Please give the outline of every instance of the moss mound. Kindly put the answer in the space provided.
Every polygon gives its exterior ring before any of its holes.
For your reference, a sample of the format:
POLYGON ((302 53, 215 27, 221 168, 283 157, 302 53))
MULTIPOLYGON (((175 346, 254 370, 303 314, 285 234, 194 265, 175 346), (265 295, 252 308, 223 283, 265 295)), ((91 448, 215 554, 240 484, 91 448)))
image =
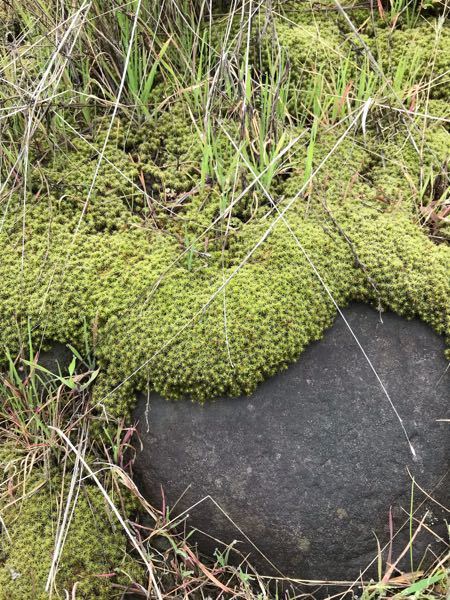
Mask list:
MULTIPOLYGON (((309 342, 320 337, 335 315, 335 309, 304 254, 315 264, 338 303, 362 300, 410 317, 417 315, 441 333, 449 333, 449 248, 430 241, 420 205, 433 200, 419 195, 419 172, 445 162, 450 136, 443 123, 433 121, 416 140, 416 150, 410 142, 417 132, 401 115, 380 112, 377 127, 352 132, 286 214, 291 233, 258 186, 233 202, 251 179, 238 170, 239 185, 234 190, 216 176, 202 183, 204 143, 194 116, 180 100, 167 105, 156 117, 138 130, 119 120, 115 124, 94 189, 89 192, 105 133, 104 127, 57 153, 50 153, 45 164, 34 170, 28 200, 13 196, 5 213, 0 238, 2 252, 0 312, 4 344, 13 348, 30 323, 35 337, 84 345, 86 332, 91 332, 101 373, 95 396, 116 415, 127 414, 133 402, 133 389, 149 387, 170 398, 187 396, 197 400, 251 392, 261 380, 294 361, 309 342), (271 234, 259 245, 268 227, 271 234)), ((399 90, 406 81, 416 86, 434 55, 436 68, 443 71, 450 66, 448 27, 443 26, 437 39, 434 24, 424 24, 411 30, 363 32, 369 44, 384 55, 392 47, 386 73, 399 90), (421 48, 421 59, 406 62, 420 67, 398 79, 398 65, 405 47, 407 56, 421 48)), ((347 54, 350 47, 339 42, 341 24, 321 15, 315 25, 293 22, 280 24, 280 38, 290 56, 294 86, 318 67, 327 79, 335 62, 347 54)), ((303 185, 309 149, 298 148, 290 172, 273 176, 269 188, 279 211, 303 185)), ((321 127, 315 141, 314 166, 318 166, 345 130, 340 126, 321 127)), ((237 153, 223 132, 217 134, 223 171, 230 168, 237 153)), ((448 98, 448 86, 440 84, 428 101, 438 103, 448 98)), ((290 124, 283 129, 286 141, 303 132, 302 126, 290 124)), ((227 116, 223 122, 232 135, 239 131, 235 121, 227 116)), ((356 49, 351 59, 355 75, 362 71, 356 49)), ((446 237, 444 224, 439 231, 441 240, 446 237)))
MULTIPOLYGON (((97 387, 97 399, 106 402, 114 415, 126 414, 132 403, 133 389, 149 386, 167 397, 189 396, 197 400, 251 392, 260 381, 296 359, 309 342, 320 337, 336 312, 299 245, 282 221, 277 222, 270 235, 245 264, 240 265, 277 217, 260 193, 258 213, 270 215, 265 219, 253 218, 246 222, 237 216, 223 249, 222 220, 201 238, 202 230, 220 217, 219 194, 205 189, 179 211, 171 230, 148 228, 129 206, 135 192, 115 178, 107 165, 78 234, 74 235, 82 207, 70 198, 70 180, 63 199, 54 198, 47 206, 29 197, 23 271, 20 223, 8 220, 0 239, 3 257, 0 268, 3 285, 1 311, 5 343, 12 347, 17 339, 17 325, 24 327, 28 318, 47 339, 82 344, 86 328, 95 331, 97 357, 102 370, 102 382, 97 387), (220 286, 232 276, 224 294, 220 286), (208 209, 199 214, 199 199, 208 209), (198 236, 193 250, 183 253, 198 236), (127 380, 113 395, 109 392, 127 380), (138 368, 137 377, 126 379, 138 368)), ((345 143, 317 179, 308 195, 300 198, 286 215, 291 229, 326 282, 338 304, 360 299, 410 317, 417 315, 441 333, 448 332, 449 250, 446 245, 435 245, 417 223, 409 181, 395 163, 388 167, 370 161, 358 138, 345 143), (368 182, 360 173, 369 166, 373 180, 368 182)), ((303 169, 279 183, 280 197, 290 198, 302 185, 303 169)), ((334 134, 320 138, 317 162, 338 137, 334 134)), ((440 129, 436 139, 448 140, 449 133, 440 129)), ((72 158, 81 166, 84 154, 79 152, 72 158)), ((381 145, 383 153, 392 149, 392 141, 381 145)), ((169 206, 161 201, 155 217, 169 206)))
POLYGON ((0 594, 1 600, 46 599, 52 597, 62 597, 76 593, 77 598, 109 600, 122 597, 123 592, 137 578, 142 577, 140 566, 127 555, 126 539, 115 520, 98 488, 89 484, 81 486, 65 540, 51 594, 44 591, 51 566, 57 532, 57 524, 61 523, 69 481, 63 488, 61 476, 56 472, 51 476, 38 468, 23 482, 16 481, 18 454, 14 449, 1 448, 0 464, 4 481, 9 481, 11 491, 7 502, 3 500, 0 506, 3 530, 1 540, 0 594))

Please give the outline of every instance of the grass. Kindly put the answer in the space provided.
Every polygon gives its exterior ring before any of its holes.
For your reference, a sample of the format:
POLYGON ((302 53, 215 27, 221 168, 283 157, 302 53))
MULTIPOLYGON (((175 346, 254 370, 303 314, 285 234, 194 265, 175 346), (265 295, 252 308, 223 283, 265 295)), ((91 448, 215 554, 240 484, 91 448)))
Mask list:
MULTIPOLYGON (((311 196, 317 175, 339 151, 340 144, 371 128, 388 137, 402 130, 405 144, 424 155, 426 124, 434 118, 448 124, 448 117, 429 113, 429 100, 441 74, 434 72, 435 54, 425 74, 419 48, 412 58, 402 56, 390 71, 379 61, 383 51, 368 36, 370 18, 377 18, 391 32, 413 29, 438 12, 435 41, 439 40, 449 8, 446 3, 429 6, 409 0, 381 1, 358 22, 336 2, 325 8, 344 14, 350 25, 336 49, 321 31, 321 4, 309 6, 319 36, 313 40, 322 59, 310 54, 300 73, 293 72, 292 60, 279 38, 276 26, 292 24, 292 3, 261 0, 233 1, 227 6, 213 6, 212 1, 136 0, 121 3, 111 0, 67 3, 50 0, 11 0, 0 5, 9 28, 0 47, 0 191, 3 213, 1 230, 19 195, 22 207, 22 261, 24 265, 27 230, 27 207, 31 194, 48 195, 45 167, 52 152, 68 153, 76 136, 92 149, 95 169, 71 243, 61 264, 56 266, 49 285, 55 287, 71 276, 68 261, 96 190, 97 176, 108 159, 107 144, 119 116, 126 124, 129 138, 135 128, 154 126, 169 107, 180 101, 196 135, 198 158, 191 190, 175 197, 178 203, 213 186, 220 196, 219 209, 197 233, 163 194, 148 189, 144 174, 134 182, 116 166, 119 177, 126 178, 153 213, 156 203, 174 220, 182 248, 177 260, 192 272, 211 235, 221 238, 223 263, 234 219, 268 222, 253 247, 236 264, 204 306, 157 351, 161 354, 219 296, 223 297, 224 326, 227 330, 226 287, 265 241, 279 220, 289 229, 288 212, 297 201, 311 196), (293 170, 302 168, 302 186, 292 198, 279 198, 278 188, 293 170), (342 133, 325 158, 317 158, 320 136, 334 129, 342 133), (107 132, 99 142, 98 131, 107 132)), ((66 370, 55 374, 41 365, 31 330, 29 339, 17 356, 5 349, 5 368, 1 380, 0 441, 19 450, 13 473, 2 482, 0 502, 8 506, 13 488, 18 507, 25 498, 20 492, 33 472, 57 470, 63 474, 63 491, 54 490, 58 510, 54 552, 46 588, 53 589, 73 508, 87 480, 97 487, 127 541, 127 551, 146 575, 115 594, 132 590, 140 598, 300 598, 310 589, 313 596, 326 582, 279 579, 258 573, 232 546, 207 559, 199 555, 182 523, 164 504, 160 509, 147 505, 132 480, 129 450, 134 433, 132 426, 109 416, 91 396, 99 372, 89 351, 91 333, 85 332, 86 354, 71 348, 74 357, 66 370), (126 504, 133 501, 137 520, 131 520, 126 504)), ((385 565, 378 556, 378 581, 340 582, 334 597, 343 597, 352 590, 366 600, 390 598, 443 599, 448 588, 448 554, 437 558, 430 569, 397 574, 395 557, 385 565)), ((437 189, 437 177, 449 177, 444 163, 433 157, 422 169, 413 199, 422 225, 437 239, 448 216, 448 189, 443 189, 430 200, 430 189, 437 189)), ((415 522, 412 494, 410 543, 425 524, 415 522)), ((150 158, 162 170, 167 167, 157 155, 150 158)), ((133 377, 136 371, 117 384, 111 394, 133 377)), ((399 161, 407 173, 408 165, 401 155, 399 161)), ((334 303, 333 296, 311 262, 334 303)), ((150 302, 151 289, 142 302, 150 302)))

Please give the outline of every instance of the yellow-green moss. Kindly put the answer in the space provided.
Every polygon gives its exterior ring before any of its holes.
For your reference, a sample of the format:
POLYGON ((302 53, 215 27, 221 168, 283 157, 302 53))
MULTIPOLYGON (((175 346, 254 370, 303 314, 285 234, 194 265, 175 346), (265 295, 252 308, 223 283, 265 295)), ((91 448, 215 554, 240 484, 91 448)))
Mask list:
MULTIPOLYGON (((342 93, 346 84, 352 85, 351 94, 358 94, 362 77, 368 78, 367 67, 375 81, 374 89, 367 88, 367 94, 374 95, 381 86, 388 95, 400 97, 409 106, 413 97, 430 79, 429 95, 431 99, 449 100, 450 94, 449 78, 445 75, 450 67, 450 27, 448 22, 439 25, 437 20, 420 20, 416 26, 411 28, 389 27, 379 21, 376 28, 364 11, 359 32, 360 38, 370 50, 384 76, 379 75, 367 59, 361 43, 353 36, 343 37, 342 32, 350 32, 348 24, 339 16, 333 19, 327 13, 311 16, 311 11, 299 9, 289 20, 278 22, 277 29, 281 45, 289 57, 292 82, 304 93, 309 90, 318 73, 322 75, 322 86, 326 93, 332 94, 336 84, 343 81, 342 93), (392 86, 396 92, 390 94, 392 86)), ((302 93, 296 97, 296 101, 302 101, 302 93)), ((352 12, 352 22, 355 16, 352 12)))
POLYGON ((437 25, 437 21, 428 22, 422 21, 416 27, 403 30, 399 29, 380 31, 370 42, 378 63, 391 81, 395 84, 396 78, 401 82, 402 96, 406 96, 408 91, 413 92, 416 86, 426 85, 426 81, 432 81, 429 91, 431 98, 444 99, 449 99, 450 93, 450 84, 448 76, 445 76, 450 66, 450 28, 448 23, 441 28, 437 25))
MULTIPOLYGON (((333 320, 335 310, 292 237, 280 222, 266 241, 228 284, 225 299, 227 329, 224 320, 224 298, 222 292, 198 318, 190 322, 256 243, 274 217, 242 223, 229 237, 226 250, 221 253, 221 241, 199 242, 191 261, 181 255, 184 239, 138 225, 131 210, 120 231, 109 228, 98 233, 87 225, 77 236, 68 260, 67 255, 78 213, 62 215, 57 201, 48 206, 30 197, 24 267, 21 273, 21 227, 12 225, 0 237, 3 258, 0 268, 3 285, 0 304, 4 342, 13 347, 17 339, 17 319, 24 327, 27 317, 47 339, 82 344, 85 324, 96 330, 97 344, 95 351, 102 371, 96 391, 98 402, 145 362, 145 368, 104 401, 115 415, 126 414, 133 402, 133 389, 148 386, 169 397, 189 396, 199 400, 251 392, 261 380, 294 361, 309 342, 320 337, 333 320)), ((300 199, 286 217, 340 304, 361 299, 410 317, 417 315, 441 333, 448 332, 449 248, 433 244, 417 224, 412 202, 395 164, 384 169, 367 157, 363 146, 347 141, 315 182, 308 198, 300 199), (355 267, 352 251, 321 204, 324 199, 340 227, 346 232, 365 269, 355 267), (376 185, 356 175, 366 167, 372 168, 376 185), (369 281, 376 281, 377 292, 369 281)), ((279 186, 289 199, 302 185, 302 169, 279 186)), ((320 139, 317 161, 335 139, 335 134, 320 139)), ((190 213, 192 231, 200 232, 205 223, 202 218, 196 231, 194 213, 190 213)), ((98 210, 102 210, 101 198, 97 197, 98 210)), ((181 237, 184 224, 178 224, 181 237)))
MULTIPOLYGON (((2 523, 0 573, 0 600, 45 600, 51 597, 45 590, 54 550, 59 511, 64 511, 69 482, 66 481, 65 492, 61 497, 62 479, 56 472, 51 477, 38 467, 10 494, 4 495, 0 507, 2 523)), ((141 567, 127 555, 127 540, 98 489, 94 485, 82 483, 59 563, 52 597, 64 598, 66 589, 69 597, 76 588, 76 598, 106 600, 122 597, 122 591, 111 584, 127 587, 144 576, 141 567)), ((15 469, 11 462, 17 459, 17 451, 3 447, 0 453, 0 467, 4 482, 15 469)))
MULTIPOLYGON (((24 332, 30 320, 36 337, 82 345, 86 327, 95 341, 95 352, 101 371, 96 388, 96 399, 117 415, 127 414, 133 403, 134 390, 149 387, 169 397, 188 396, 198 400, 251 392, 261 380, 294 361, 309 342, 320 337, 335 315, 334 308, 288 230, 280 221, 269 237, 211 304, 209 300, 237 267, 275 217, 268 200, 258 190, 246 195, 234 209, 230 222, 219 221, 184 255, 184 249, 220 216, 227 195, 216 180, 202 188, 200 181, 202 150, 199 134, 182 102, 172 103, 146 126, 137 131, 119 120, 114 128, 96 184, 87 207, 85 202, 98 156, 89 144, 75 139, 70 150, 51 156, 45 165, 32 173, 32 189, 26 207, 26 231, 22 269, 22 197, 13 197, 0 237, 1 261, 0 319, 5 346, 17 347, 18 331, 24 332), (145 186, 147 198, 138 190, 145 186)), ((381 130, 372 129, 368 121, 366 136, 356 130, 333 154, 304 197, 298 199, 286 218, 340 304, 359 299, 410 317, 417 315, 441 333, 449 333, 449 249, 432 243, 420 223, 419 198, 419 170, 443 163, 450 144, 447 128, 434 120, 416 140, 423 149, 421 158, 412 146, 408 130, 398 115, 379 113, 381 130), (355 252, 362 266, 355 264, 355 252)), ((329 74, 336 56, 350 51, 339 43, 339 29, 330 16, 319 18, 322 44, 311 44, 317 33, 316 24, 280 24, 279 35, 289 53, 293 80, 312 75, 317 65, 329 74)), ((407 51, 416 52, 419 38, 425 38, 423 67, 427 64, 434 37, 433 25, 425 24, 414 30, 392 31, 384 28, 365 34, 374 51, 392 45, 392 55, 386 66, 387 77, 394 77, 403 43, 407 51)), ((306 149, 299 151, 289 177, 274 177, 271 190, 281 207, 297 192, 304 180, 306 149)), ((338 127, 325 134, 319 131, 313 158, 316 165, 325 157, 344 129, 338 127)), ((223 135, 220 152, 225 166, 231 162, 234 151, 223 135)), ((449 52, 443 44, 435 61, 438 69, 448 68, 449 52)), ((89 140, 95 147, 102 147, 103 130, 89 140)), ((445 85, 431 102, 440 103, 447 92, 445 85)), ((299 133, 292 124, 286 131, 288 137, 299 133)), ((448 38, 448 27, 443 28, 441 42, 448 38)))

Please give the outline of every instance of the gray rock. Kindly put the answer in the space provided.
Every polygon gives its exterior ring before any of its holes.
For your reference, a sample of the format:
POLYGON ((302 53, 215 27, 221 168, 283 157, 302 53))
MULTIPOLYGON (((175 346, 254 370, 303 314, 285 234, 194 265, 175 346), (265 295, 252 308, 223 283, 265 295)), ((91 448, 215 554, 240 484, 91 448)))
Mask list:
MULTIPOLYGON (((39 352, 39 365, 56 375, 67 375, 70 364, 73 358, 73 352, 65 345, 58 342, 53 342, 49 350, 39 352)), ((42 373, 40 373, 41 377, 42 373)))
MULTIPOLYGON (((46 385, 58 375, 67 375, 69 367, 73 357, 73 354, 67 346, 58 342, 49 342, 46 350, 38 349, 34 348, 34 353, 35 359, 40 367, 45 369, 50 372, 48 373, 36 368, 37 382, 39 389, 44 389, 40 384, 46 385)), ((30 373, 30 366, 25 363, 19 362, 18 367, 19 376, 24 380, 30 373)), ((25 353, 21 356, 27 361, 31 360, 28 353, 25 353)))
MULTIPOLYGON (((175 515, 188 511, 187 525, 199 529, 195 537, 201 550, 210 555, 220 544, 209 535, 227 544, 237 538, 241 552, 251 552, 251 560, 262 570, 308 579, 355 579, 377 555, 376 535, 383 547, 390 540, 390 506, 395 534, 392 555, 395 559, 408 542, 412 477, 439 502, 448 506, 448 473, 449 425, 439 420, 448 417, 448 379, 443 340, 421 322, 405 320, 393 314, 379 314, 366 306, 354 305, 344 312, 387 388, 419 457, 414 462, 399 422, 374 375, 340 317, 320 342, 312 344, 290 368, 262 384, 251 397, 224 399, 201 406, 187 401, 169 402, 157 396, 140 399, 135 414, 143 450, 137 450, 134 472, 145 496, 160 508, 162 486, 169 506, 175 506, 175 515)), ((420 520, 428 509, 427 525, 433 524, 445 540, 445 510, 414 487, 414 518, 420 520)), ((421 558, 433 559, 433 552, 439 552, 439 541, 423 527, 414 542, 415 569, 421 558)), ((409 552, 401 566, 410 571, 409 552)), ((365 574, 376 576, 376 562, 365 574)))

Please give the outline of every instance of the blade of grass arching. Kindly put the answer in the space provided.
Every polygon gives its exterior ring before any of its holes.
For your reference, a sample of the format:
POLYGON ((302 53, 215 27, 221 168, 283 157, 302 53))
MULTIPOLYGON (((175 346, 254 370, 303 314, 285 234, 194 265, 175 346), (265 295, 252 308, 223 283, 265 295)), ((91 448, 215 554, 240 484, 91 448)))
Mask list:
POLYGON ((382 569, 383 561, 382 552, 380 543, 379 538, 378 538, 375 533, 375 537, 377 545, 377 568, 378 580, 381 580, 383 573, 382 569))
POLYGON ((420 594, 426 590, 431 586, 438 583, 443 582, 446 578, 446 574, 444 568, 442 570, 436 573, 418 581, 412 584, 408 587, 398 593, 398 597, 409 597, 420 598, 420 594))
MULTIPOLYGON (((68 492, 65 502, 65 507, 62 515, 58 513, 58 519, 55 538, 55 542, 52 559, 45 587, 45 592, 50 592, 54 587, 59 564, 66 539, 75 510, 81 486, 81 482, 82 474, 80 457, 85 455, 86 450, 87 438, 85 431, 85 435, 80 439, 78 451, 75 456, 75 462, 72 470, 72 474, 68 492)), ((63 494, 63 490, 61 490, 61 498, 63 494)))
MULTIPOLYGON (((407 432, 403 421, 382 380, 365 350, 335 299, 328 286, 309 255, 301 243, 299 239, 284 216, 287 211, 285 207, 281 212, 280 209, 269 193, 259 180, 259 184, 264 194, 274 207, 278 215, 276 220, 281 219, 284 224, 287 228, 328 296, 332 302, 364 357, 376 378, 395 415, 398 420, 411 452, 413 459, 417 461, 417 455, 407 432)), ((305 182, 301 188, 303 193, 307 186, 312 180, 313 176, 317 173, 318 169, 316 169, 305 182)), ((364 114, 366 110, 366 105, 370 105, 370 98, 364 106, 358 112, 357 119, 361 118, 364 114)), ((230 136, 228 136, 236 151, 240 150, 230 136)), ((247 162, 247 168, 251 169, 251 167, 247 162)), ((242 158, 245 162, 245 157, 241 155, 242 158)), ((319 164, 323 165, 323 161, 319 164)), ((254 177, 257 174, 253 173, 254 177)))
POLYGON ((171 43, 170 37, 163 45, 160 50, 154 61, 144 85, 142 92, 142 100, 145 104, 149 101, 150 93, 153 88, 157 72, 160 67, 161 62, 169 47, 171 43))

